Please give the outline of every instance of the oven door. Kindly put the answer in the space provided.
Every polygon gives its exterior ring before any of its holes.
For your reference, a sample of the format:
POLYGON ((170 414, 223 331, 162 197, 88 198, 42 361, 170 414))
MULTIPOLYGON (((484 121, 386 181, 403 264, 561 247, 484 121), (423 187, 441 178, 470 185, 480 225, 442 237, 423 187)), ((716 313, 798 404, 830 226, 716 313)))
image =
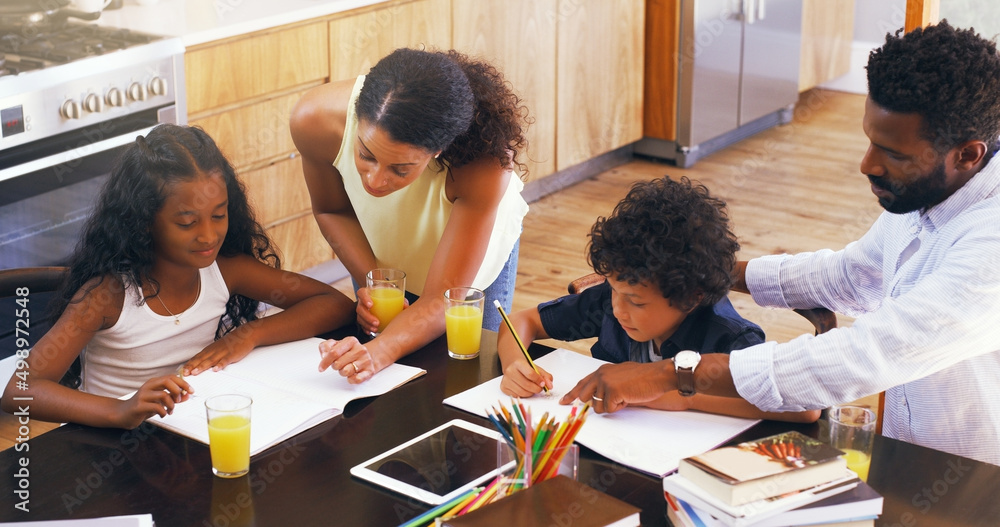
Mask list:
POLYGON ((0 153, 0 269, 40 266, 65 265, 80 237, 83 225, 94 207, 101 188, 107 179, 118 156, 137 136, 146 134, 159 123, 178 123, 176 105, 171 105, 146 110, 20 146, 0 153))

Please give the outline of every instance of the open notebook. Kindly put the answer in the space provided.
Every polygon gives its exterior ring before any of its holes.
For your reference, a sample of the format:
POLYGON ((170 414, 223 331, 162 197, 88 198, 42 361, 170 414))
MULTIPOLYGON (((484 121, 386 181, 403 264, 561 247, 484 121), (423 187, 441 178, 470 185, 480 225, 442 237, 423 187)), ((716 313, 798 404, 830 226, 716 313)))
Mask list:
POLYGON ((355 399, 380 395, 426 373, 423 369, 399 364, 389 366, 362 384, 352 385, 335 371, 317 372, 320 355, 318 351, 319 337, 257 348, 244 359, 217 372, 210 371, 184 378, 195 390, 189 401, 176 405, 173 413, 164 418, 155 415, 147 421, 208 445, 207 421, 204 401, 212 395, 224 393, 246 393, 252 397, 251 422, 251 456, 333 417, 341 414, 347 403, 355 399))
MULTIPOLYGON (((576 442, 589 448, 610 459, 642 472, 661 477, 676 470, 681 459, 702 453, 721 444, 754 425, 758 420, 729 417, 692 411, 677 412, 638 408, 627 408, 611 414, 593 414, 589 416, 576 437, 576 442)), ((545 412, 559 420, 563 420, 572 407, 559 404, 559 399, 574 387, 578 381, 606 362, 565 349, 558 349, 534 362, 553 375, 554 383, 550 396, 542 394, 520 401, 529 408, 533 416, 540 416, 545 412)), ((446 399, 445 404, 485 417, 488 409, 511 399, 500 391, 501 378, 496 378, 446 399)))

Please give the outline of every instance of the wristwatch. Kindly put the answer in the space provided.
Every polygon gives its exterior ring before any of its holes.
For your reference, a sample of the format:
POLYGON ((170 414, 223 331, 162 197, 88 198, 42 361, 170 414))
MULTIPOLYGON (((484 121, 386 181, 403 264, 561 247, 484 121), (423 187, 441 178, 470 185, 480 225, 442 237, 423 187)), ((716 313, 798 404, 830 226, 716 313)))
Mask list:
POLYGON ((684 350, 677 353, 673 358, 676 376, 676 382, 680 396, 693 396, 696 392, 695 387, 694 372, 701 360, 701 355, 697 352, 688 350, 684 350))

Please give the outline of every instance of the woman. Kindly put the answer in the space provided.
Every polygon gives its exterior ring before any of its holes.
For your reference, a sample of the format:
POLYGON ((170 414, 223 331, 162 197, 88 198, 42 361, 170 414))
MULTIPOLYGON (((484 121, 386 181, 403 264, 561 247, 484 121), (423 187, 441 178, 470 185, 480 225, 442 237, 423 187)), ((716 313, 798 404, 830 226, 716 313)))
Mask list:
MULTIPOLYGON (((520 194, 523 185, 512 169, 525 167, 516 159, 525 146, 526 110, 496 68, 453 51, 443 52, 398 49, 378 62, 366 76, 313 88, 299 101, 291 117, 291 134, 303 158, 303 171, 320 229, 357 284, 364 284, 367 271, 380 267, 399 268, 407 273, 407 290, 419 297, 373 340, 363 347, 354 342, 328 341, 321 346, 321 370, 332 365, 352 382, 362 382, 389 364, 440 336, 444 331, 444 291, 451 287, 471 285, 485 290, 487 307, 497 298, 509 309, 516 275, 517 243, 527 206, 520 194)), ((358 289, 357 321, 365 331, 374 332, 378 325, 367 289, 358 289)), ((500 320, 494 309, 485 309, 484 327, 497 330, 500 320)))

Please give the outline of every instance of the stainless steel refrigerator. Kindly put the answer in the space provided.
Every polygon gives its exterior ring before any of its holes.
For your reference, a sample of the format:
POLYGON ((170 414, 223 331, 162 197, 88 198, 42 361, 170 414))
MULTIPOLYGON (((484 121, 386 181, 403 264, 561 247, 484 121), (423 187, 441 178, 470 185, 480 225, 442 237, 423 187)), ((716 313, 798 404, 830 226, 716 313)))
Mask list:
POLYGON ((676 141, 647 137, 636 143, 634 152, 672 161, 683 167, 691 166, 697 159, 765 129, 790 121, 797 97, 801 40, 802 0, 682 0, 680 6, 677 130, 676 141))

